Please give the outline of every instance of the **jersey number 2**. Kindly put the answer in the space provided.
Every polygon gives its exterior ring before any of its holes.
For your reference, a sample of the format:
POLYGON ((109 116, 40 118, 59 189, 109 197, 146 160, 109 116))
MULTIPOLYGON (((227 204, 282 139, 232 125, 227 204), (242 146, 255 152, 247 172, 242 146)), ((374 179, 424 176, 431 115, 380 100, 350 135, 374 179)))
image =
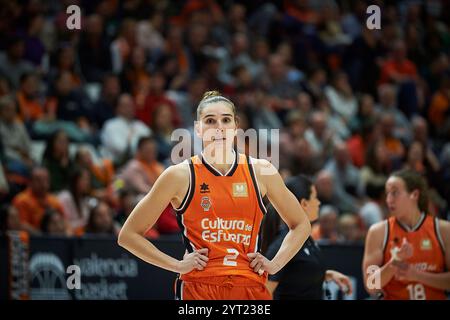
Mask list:
POLYGON ((237 258, 239 254, 238 250, 234 249, 227 249, 227 251, 229 254, 225 256, 223 261, 223 265, 228 266, 237 266, 237 261, 235 261, 237 258))

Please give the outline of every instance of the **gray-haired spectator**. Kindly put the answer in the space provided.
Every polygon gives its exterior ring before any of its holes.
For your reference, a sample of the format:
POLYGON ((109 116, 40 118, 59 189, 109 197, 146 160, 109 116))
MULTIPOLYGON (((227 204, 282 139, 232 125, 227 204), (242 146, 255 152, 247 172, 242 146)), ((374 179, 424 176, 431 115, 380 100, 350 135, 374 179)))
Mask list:
POLYGON ((325 88, 325 93, 330 102, 332 109, 344 119, 347 124, 351 119, 357 112, 357 102, 356 98, 348 81, 347 75, 343 72, 338 72, 334 75, 333 80, 331 85, 325 88))
POLYGON ((320 209, 318 223, 313 225, 311 235, 313 239, 319 242, 326 243, 335 243, 338 239, 337 220, 338 222, 338 210, 334 206, 328 205, 323 205, 320 209))
POLYGON ((291 109, 294 105, 293 99, 294 100, 300 88, 300 79, 290 79, 288 75, 289 70, 284 58, 281 54, 273 54, 268 58, 267 67, 267 75, 260 79, 262 85, 272 97, 279 99, 274 101, 273 106, 276 109, 291 109), (288 102, 292 100, 290 105, 288 102))
POLYGON ((347 194, 342 192, 337 188, 335 186, 335 177, 329 172, 325 170, 321 170, 317 175, 315 184, 317 189, 318 197, 321 203, 335 206, 339 211, 340 213, 349 212, 357 212, 358 206, 357 201, 352 197, 347 194))
POLYGON ((357 192, 360 181, 360 174, 359 169, 354 166, 351 162, 349 151, 347 145, 344 143, 340 143, 335 146, 334 150, 334 154, 333 158, 328 161, 324 169, 332 174, 334 181, 335 188, 338 189, 340 194, 347 194, 346 197, 358 196, 357 192))
POLYGON ((220 73, 219 77, 225 82, 228 83, 232 81, 231 74, 234 68, 241 65, 245 66, 251 64, 251 59, 248 52, 249 48, 249 40, 247 35, 243 32, 239 32, 234 34, 232 38, 229 50, 225 56, 221 61, 220 68, 220 73))
POLYGON ((101 133, 101 138, 102 144, 108 156, 110 156, 116 164, 120 164, 129 159, 136 149, 137 143, 140 137, 151 135, 151 130, 142 122, 134 118, 134 103, 132 97, 128 94, 122 94, 119 98, 116 110, 116 117, 106 121, 101 133))
POLYGON ((411 125, 409 121, 402 111, 398 109, 397 102, 397 90, 395 86, 391 84, 385 83, 378 86, 378 93, 379 103, 377 104, 377 108, 380 113, 387 113, 391 114, 394 118, 395 122, 395 135, 400 138, 406 141, 410 141, 412 137, 411 129, 411 125))
POLYGON ((151 188, 164 169, 161 163, 157 162, 157 144, 154 138, 148 137, 141 137, 139 140, 136 152, 134 158, 127 162, 122 172, 120 173, 119 178, 123 180, 127 188, 138 194, 144 195, 148 193, 151 188))
POLYGON ((15 36, 17 37, 11 37, 7 39, 7 43, 6 52, 0 51, 0 74, 6 76, 13 89, 18 89, 20 82, 20 78, 23 74, 28 73, 33 71, 33 65, 29 62, 23 59, 25 51, 24 41, 22 38, 15 36))
POLYGON ((305 138, 311 146, 313 151, 318 158, 321 159, 322 163, 328 159, 330 155, 331 156, 334 144, 340 140, 327 126, 328 121, 328 117, 326 113, 322 111, 314 111, 310 117, 310 128, 307 129, 305 133, 305 138))
POLYGON ((385 217, 383 210, 384 196, 384 184, 369 183, 366 187, 367 201, 363 204, 358 213, 362 223, 366 231, 370 228, 370 226, 378 222, 382 221, 385 217))
POLYGON ((338 222, 338 238, 339 236, 338 242, 343 243, 350 244, 361 243, 363 233, 359 225, 358 216, 351 214, 345 214, 340 216, 338 222))
POLYGON ((30 153, 31 147, 31 141, 26 129, 22 122, 17 119, 17 106, 15 100, 10 96, 5 96, 0 99, 0 141, 3 148, 5 159, 6 167, 16 171, 20 174, 25 176, 29 173, 29 169, 33 164, 30 153))

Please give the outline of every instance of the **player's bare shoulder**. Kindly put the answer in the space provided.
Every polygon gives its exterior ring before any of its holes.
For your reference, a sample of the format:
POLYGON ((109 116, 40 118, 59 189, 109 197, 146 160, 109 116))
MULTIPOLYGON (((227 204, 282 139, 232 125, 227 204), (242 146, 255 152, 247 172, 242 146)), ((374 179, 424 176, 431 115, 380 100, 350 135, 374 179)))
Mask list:
POLYGON ((168 167, 161 176, 164 180, 163 184, 167 186, 173 191, 174 197, 172 201, 176 208, 177 204, 181 203, 184 196, 187 192, 189 188, 190 174, 189 165, 187 161, 182 162, 168 167))
POLYGON ((181 163, 169 166, 164 172, 162 175, 166 181, 167 182, 172 185, 181 187, 185 184, 188 185, 189 183, 189 178, 190 174, 189 165, 186 161, 181 162, 181 163))
POLYGON ((388 223, 387 219, 382 221, 378 222, 371 225, 368 231, 367 239, 373 242, 375 242, 379 244, 383 244, 385 237, 387 234, 387 229, 388 223))
POLYGON ((266 195, 268 187, 272 178, 278 174, 278 170, 274 167, 272 163, 265 159, 261 159, 251 158, 250 160, 253 165, 257 181, 259 185, 262 196, 266 195))
POLYGON ((378 234, 384 235, 385 230, 386 232, 387 220, 383 220, 375 223, 371 225, 368 231, 369 232, 373 234, 380 235, 378 234))
POLYGON ((277 174, 278 170, 274 167, 272 163, 265 159, 263 159, 251 158, 252 163, 255 170, 255 172, 258 177, 263 176, 272 176, 277 174))

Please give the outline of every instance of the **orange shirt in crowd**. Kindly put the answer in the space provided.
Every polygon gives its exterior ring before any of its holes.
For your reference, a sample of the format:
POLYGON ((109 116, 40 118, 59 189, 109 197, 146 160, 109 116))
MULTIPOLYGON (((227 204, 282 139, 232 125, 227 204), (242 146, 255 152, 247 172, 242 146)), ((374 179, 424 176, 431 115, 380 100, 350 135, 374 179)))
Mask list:
POLYGON ((346 143, 349 151, 352 162, 356 167, 361 168, 365 165, 365 154, 366 150, 365 146, 364 141, 359 135, 355 135, 350 138, 346 143))
POLYGON ((446 95, 439 91, 433 95, 430 105, 428 113, 428 117, 432 124, 439 127, 443 125, 446 120, 445 116, 450 107, 450 97, 446 95))
POLYGON ((398 139, 394 138, 385 138, 384 140, 384 144, 388 151, 391 156, 400 157, 402 157, 404 154, 405 150, 403 144, 398 139))
POLYGON ((44 112, 44 108, 35 100, 31 100, 27 99, 23 93, 19 92, 17 94, 17 102, 18 100, 20 119, 23 121, 29 121, 27 120, 35 121, 39 119, 43 116, 44 112))
POLYGON ((384 84, 390 82, 393 74, 407 75, 414 79, 417 75, 417 71, 416 67, 413 62, 405 59, 404 61, 400 62, 393 60, 388 60, 382 65, 380 79, 379 84, 384 84))
POLYGON ((313 9, 309 7, 300 8, 299 9, 293 1, 286 0, 288 1, 284 1, 284 5, 286 13, 290 16, 293 17, 299 21, 303 23, 310 24, 314 24, 318 23, 319 19, 319 16, 317 12, 313 9))
POLYGON ((109 159, 102 159, 102 163, 98 165, 94 164, 89 168, 91 173, 103 184, 107 186, 108 185, 113 182, 112 181, 115 173, 113 162, 109 159))
POLYGON ((63 210, 61 205, 58 199, 54 196, 50 194, 47 194, 44 200, 38 199, 32 192, 30 188, 28 188, 14 197, 12 204, 16 207, 19 213, 20 221, 23 223, 27 223, 33 227, 37 229, 41 229, 41 222, 44 215, 46 209, 50 208, 55 210, 63 216, 63 210))

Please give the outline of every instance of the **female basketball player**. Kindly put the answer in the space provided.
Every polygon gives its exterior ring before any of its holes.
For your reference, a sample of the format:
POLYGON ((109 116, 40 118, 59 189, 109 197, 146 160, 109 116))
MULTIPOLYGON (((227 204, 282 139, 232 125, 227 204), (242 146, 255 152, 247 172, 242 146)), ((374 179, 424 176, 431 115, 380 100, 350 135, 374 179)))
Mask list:
POLYGON ((292 193, 286 188, 281 177, 275 168, 268 161, 253 159, 234 151, 233 143, 237 127, 235 104, 215 91, 206 92, 197 109, 196 133, 202 138, 204 148, 202 153, 165 170, 150 191, 135 208, 124 225, 118 240, 119 244, 137 256, 149 263, 180 274, 176 282, 176 299, 271 299, 270 294, 265 286, 267 275, 276 273, 295 255, 310 234, 311 227, 305 213, 292 193), (143 236, 146 230, 154 225, 163 210, 170 202, 176 210, 179 223, 183 231, 183 238, 186 248, 186 254, 181 261, 167 255, 159 250, 143 236), (290 229, 274 259, 269 260, 259 253, 259 232, 265 208, 261 198, 266 195, 290 229))
POLYGON ((450 223, 427 215, 427 189, 425 180, 417 173, 408 170, 404 170, 392 174, 386 182, 386 201, 391 215, 389 219, 373 225, 369 230, 366 241, 363 263, 363 271, 366 287, 369 293, 384 293, 384 299, 418 300, 433 299, 446 299, 445 290, 450 290, 450 272, 445 271, 450 268, 450 223))
MULTIPOLYGON (((352 293, 352 285, 349 278, 341 273, 334 270, 326 270, 322 260, 322 254, 319 247, 313 239, 309 237, 301 249, 288 263, 281 272, 269 276, 268 288, 273 294, 274 299, 285 300, 319 300, 323 298, 323 281, 332 281, 336 283, 342 291, 348 294, 352 293)), ((291 177, 286 181, 287 188, 293 193, 304 210, 311 222, 317 220, 319 210, 320 202, 317 198, 317 192, 315 187, 309 179, 301 174, 297 176, 291 177)), ((287 227, 282 223, 278 214, 272 206, 270 206, 263 225, 262 239, 262 252, 269 258, 276 254, 287 231, 287 227)))

